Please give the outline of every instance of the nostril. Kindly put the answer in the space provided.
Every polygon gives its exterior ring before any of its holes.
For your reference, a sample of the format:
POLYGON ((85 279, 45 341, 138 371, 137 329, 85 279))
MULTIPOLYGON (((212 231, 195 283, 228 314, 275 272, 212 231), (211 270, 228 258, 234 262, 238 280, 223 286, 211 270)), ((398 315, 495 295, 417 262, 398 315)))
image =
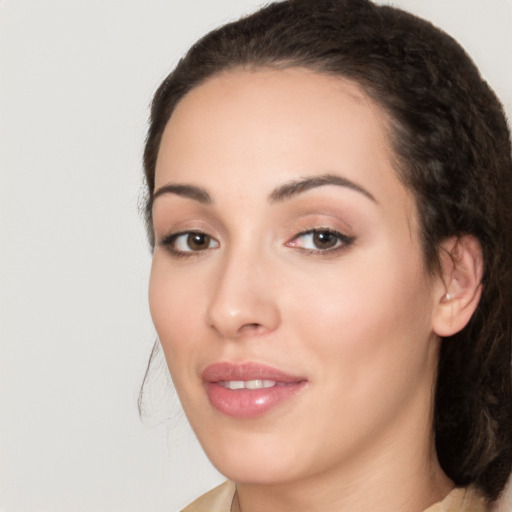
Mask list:
POLYGON ((245 324, 240 328, 240 332, 249 331, 258 331, 262 329, 263 327, 261 324, 257 323, 247 323, 249 324, 245 324))

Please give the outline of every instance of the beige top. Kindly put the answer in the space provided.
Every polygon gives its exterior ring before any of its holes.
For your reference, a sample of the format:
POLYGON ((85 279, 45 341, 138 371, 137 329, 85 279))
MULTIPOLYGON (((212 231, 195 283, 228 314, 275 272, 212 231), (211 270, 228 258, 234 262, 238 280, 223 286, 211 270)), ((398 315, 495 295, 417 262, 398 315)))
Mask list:
MULTIPOLYGON (((423 512, 488 512, 489 508, 486 502, 476 490, 471 488, 455 488, 446 496, 444 500, 433 505, 423 512)), ((185 508, 182 512, 230 512, 236 488, 234 482, 228 481, 203 495, 185 508)))

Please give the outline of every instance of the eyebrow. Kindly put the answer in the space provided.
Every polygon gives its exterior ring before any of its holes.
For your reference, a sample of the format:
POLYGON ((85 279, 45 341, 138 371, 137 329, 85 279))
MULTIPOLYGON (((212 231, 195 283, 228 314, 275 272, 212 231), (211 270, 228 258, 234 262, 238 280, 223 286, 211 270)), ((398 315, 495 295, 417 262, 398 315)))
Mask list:
POLYGON ((309 177, 283 184, 277 188, 270 194, 269 198, 271 202, 280 202, 286 200, 315 188, 330 185, 345 187, 360 193, 372 201, 378 203, 374 196, 364 188, 348 179, 334 174, 324 174, 322 175, 309 177))
POLYGON ((212 204, 212 199, 209 193, 204 189, 193 185, 179 184, 168 184, 161 187, 154 192, 151 203, 153 203, 157 197, 166 194, 173 194, 194 200, 204 204, 212 204))
MULTIPOLYGON (((318 176, 306 177, 299 180, 295 180, 284 184, 273 190, 269 196, 269 199, 272 203, 285 201, 312 189, 329 185, 341 186, 358 192, 374 202, 378 203, 374 196, 364 188, 348 179, 334 174, 325 174, 318 176)), ((166 194, 172 194, 191 199, 199 202, 203 204, 212 204, 213 200, 208 191, 203 188, 194 185, 184 184, 168 184, 157 189, 153 195, 151 202, 151 207, 157 197, 166 194)))

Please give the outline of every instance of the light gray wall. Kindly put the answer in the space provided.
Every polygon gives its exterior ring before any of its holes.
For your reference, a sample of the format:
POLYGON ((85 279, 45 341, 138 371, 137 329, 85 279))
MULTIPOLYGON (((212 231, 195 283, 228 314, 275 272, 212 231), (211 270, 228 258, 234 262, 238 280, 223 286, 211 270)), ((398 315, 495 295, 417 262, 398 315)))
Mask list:
MULTIPOLYGON (((154 336, 146 302, 146 291, 150 259, 137 207, 141 181, 141 154, 151 93, 184 51, 203 32, 252 9, 263 2, 247 0, 0 0, 0 301, 0 511, 5 512, 107 512, 174 511, 223 478, 207 464, 176 404, 171 409, 173 419, 149 429, 139 421, 136 408, 137 393, 154 336)), ((425 16, 452 32, 466 46, 512 113, 512 1, 494 0, 490 11, 486 0, 402 0, 395 3, 425 16)), ((166 394, 165 379, 154 387, 155 400, 166 394)), ((170 391, 164 402, 175 400, 170 391)))

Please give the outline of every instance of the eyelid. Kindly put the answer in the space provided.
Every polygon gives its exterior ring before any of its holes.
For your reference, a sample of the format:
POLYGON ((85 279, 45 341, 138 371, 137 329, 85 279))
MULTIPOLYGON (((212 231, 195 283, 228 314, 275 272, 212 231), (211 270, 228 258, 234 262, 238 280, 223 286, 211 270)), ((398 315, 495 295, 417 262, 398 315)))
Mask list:
POLYGON ((302 231, 292 237, 290 241, 285 244, 289 247, 295 248, 304 252, 311 254, 327 254, 336 252, 340 250, 346 249, 356 241, 354 237, 345 234, 335 229, 328 227, 318 227, 320 226, 302 231), (308 248, 299 246, 293 243, 303 237, 312 236, 316 233, 327 233, 336 237, 338 241, 334 247, 328 248, 308 248))
POLYGON ((187 229, 171 233, 161 238, 158 242, 159 246, 163 247, 175 257, 196 257, 202 255, 210 250, 218 248, 220 245, 219 241, 211 235, 203 230, 197 229, 187 229), (178 249, 174 245, 180 237, 189 236, 194 234, 208 236, 209 241, 214 243, 214 246, 209 246, 199 250, 194 250, 192 249, 188 250, 178 249))

